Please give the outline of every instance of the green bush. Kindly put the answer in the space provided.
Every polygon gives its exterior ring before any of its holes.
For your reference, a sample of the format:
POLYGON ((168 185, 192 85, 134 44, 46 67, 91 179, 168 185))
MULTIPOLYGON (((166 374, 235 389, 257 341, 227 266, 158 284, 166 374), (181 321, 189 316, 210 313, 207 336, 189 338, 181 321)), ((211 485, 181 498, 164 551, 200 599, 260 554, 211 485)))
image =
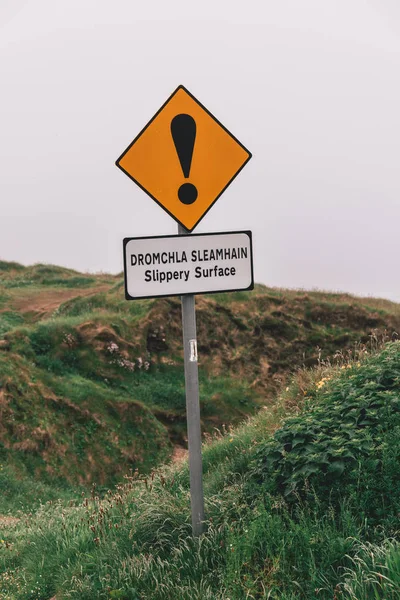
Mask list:
POLYGON ((327 379, 321 380, 310 394, 307 410, 292 418, 268 440, 258 448, 254 462, 254 475, 264 482, 271 493, 282 492, 289 500, 299 494, 304 496, 311 487, 318 497, 336 506, 344 496, 356 499, 362 517, 370 519, 371 523, 378 522, 383 518, 395 518, 400 509, 400 498, 395 494, 400 478, 400 447, 398 443, 400 427, 400 342, 394 342, 377 356, 371 357, 362 364, 356 364, 339 375, 331 382, 327 379))

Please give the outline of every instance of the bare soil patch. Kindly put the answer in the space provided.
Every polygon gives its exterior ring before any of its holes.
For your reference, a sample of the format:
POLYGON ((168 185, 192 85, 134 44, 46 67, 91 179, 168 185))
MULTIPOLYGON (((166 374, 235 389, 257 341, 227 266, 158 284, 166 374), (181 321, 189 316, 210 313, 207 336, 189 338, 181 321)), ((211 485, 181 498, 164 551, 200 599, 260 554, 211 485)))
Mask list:
POLYGON ((7 515, 0 515, 0 527, 2 527, 12 525, 18 522, 20 520, 16 517, 15 517, 7 515))
POLYGON ((77 288, 71 289, 56 289, 52 288, 47 290, 41 289, 30 291, 22 295, 20 290, 16 296, 12 297, 11 303, 14 310, 22 312, 38 313, 41 317, 45 317, 49 315, 63 303, 75 297, 87 297, 109 290, 112 284, 103 284, 89 289, 81 289, 77 288))
POLYGON ((188 458, 188 450, 180 446, 175 446, 173 451, 172 458, 172 462, 174 463, 178 463, 182 462, 188 458))

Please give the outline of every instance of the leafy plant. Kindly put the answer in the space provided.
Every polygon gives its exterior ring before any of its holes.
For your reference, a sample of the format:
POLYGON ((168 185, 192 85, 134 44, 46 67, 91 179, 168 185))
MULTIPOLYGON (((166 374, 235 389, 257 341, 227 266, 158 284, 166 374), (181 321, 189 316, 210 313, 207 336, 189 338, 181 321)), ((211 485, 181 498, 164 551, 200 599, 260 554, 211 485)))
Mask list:
MULTIPOLYGON (((378 358, 374 357, 345 369, 331 381, 322 379, 309 393, 306 408, 297 416, 290 418, 274 436, 259 447, 255 461, 254 473, 265 481, 268 489, 282 491, 289 499, 295 493, 305 494, 311 487, 318 496, 331 503, 337 503, 344 493, 357 497, 364 514, 372 519, 379 518, 400 477, 399 447, 394 441, 398 436, 400 429, 400 343, 396 342, 387 346, 378 358)), ((400 507, 400 502, 390 501, 392 514, 400 507)))

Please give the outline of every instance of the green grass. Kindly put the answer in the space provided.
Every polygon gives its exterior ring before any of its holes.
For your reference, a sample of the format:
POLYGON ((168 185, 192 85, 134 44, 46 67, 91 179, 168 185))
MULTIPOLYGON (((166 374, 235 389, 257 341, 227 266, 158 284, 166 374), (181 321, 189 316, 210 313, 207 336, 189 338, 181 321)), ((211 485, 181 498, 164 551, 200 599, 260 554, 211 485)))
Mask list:
POLYGON ((24 323, 24 319, 21 314, 13 311, 5 311, 0 313, 0 340, 4 335, 5 333, 24 323))
MULTIPOLYGON (((18 453, 11 453, 41 477, 47 468, 52 473, 61 459, 53 456, 53 449, 66 444, 65 455, 78 454, 81 468, 74 459, 69 475, 79 483, 91 460, 93 473, 112 474, 109 483, 115 480, 112 471, 138 466, 146 470, 168 454, 165 449, 173 444, 185 445, 186 431, 180 301, 176 298, 133 302, 125 302, 120 276, 85 274, 53 265, 16 266, 5 262, 0 272, 0 381, 8 376, 6 397, 12 409, 3 415, 5 426, 0 433, 0 442, 10 449, 17 443, 18 453), (117 403, 116 412, 128 402, 151 429, 148 438, 155 441, 136 462, 120 452, 114 443, 107 454, 108 468, 104 471, 102 452, 90 453, 92 422, 98 410, 104 426, 114 430, 120 416, 109 415, 113 403, 117 403), (59 444, 48 448, 44 439, 32 442, 32 431, 54 427, 61 431, 59 444), (71 436, 66 434, 74 412, 81 410, 82 398, 90 417, 75 419, 71 436), (21 369, 8 369, 9 360, 21 369), (29 449, 36 448, 35 457, 29 449)), ((197 315, 202 426, 206 434, 234 425, 247 416, 254 414, 262 405, 271 403, 276 393, 300 365, 317 365, 321 357, 353 354, 355 346, 376 344, 375 340, 400 328, 394 304, 363 300, 344 295, 267 288, 258 284, 251 293, 237 292, 197 298, 197 315)))
POLYGON ((0 261, 0 272, 17 271, 21 271, 25 269, 25 267, 19 263, 15 262, 9 262, 1 260, 0 261))
POLYGON ((202 426, 208 440, 203 449, 207 524, 205 536, 196 541, 190 536, 189 473, 187 464, 159 466, 171 456, 174 444, 184 445, 186 434, 180 303, 178 299, 125 302, 120 276, 83 274, 51 265, 24 266, 0 262, 0 397, 0 599, 34 600, 105 598, 164 600, 173 599, 394 600, 400 597, 399 578, 400 351, 398 342, 371 356, 364 355, 400 329, 400 306, 383 300, 357 298, 344 294, 272 289, 259 285, 250 293, 219 294, 197 298, 197 315, 202 426), (255 413, 250 420, 235 428, 235 424, 255 413), (330 355, 333 366, 322 362, 330 355))
POLYGON ((83 298, 77 297, 61 304, 54 316, 67 317, 84 317, 90 314, 91 315, 98 313, 106 313, 109 315, 123 314, 129 316, 129 318, 144 318, 154 304, 154 300, 148 300, 128 303, 124 300, 123 293, 119 289, 117 294, 110 290, 108 293, 104 292, 93 295, 88 298, 84 297, 83 298))
POLYGON ((345 596, 348 600, 355 600, 364 599, 378 600, 383 598, 386 600, 397 600, 399 596, 400 586, 400 544, 395 540, 387 540, 379 545, 367 543, 361 543, 352 557, 350 565, 345 572, 343 588, 345 596))
MULTIPOLYGON (((18 471, 5 464, 0 462, 0 487, 1 491, 0 500, 0 517, 9 516, 24 518, 29 513, 34 511, 47 502, 58 501, 61 499, 67 504, 73 499, 78 499, 81 493, 83 488, 73 488, 70 486, 57 486, 54 482, 47 484, 28 475, 27 470, 22 468, 18 471)), ((1 536, 1 517, 0 519, 0 538, 1 536)))
POLYGON ((14 355, 10 361, 8 353, 0 354, 0 389, 4 393, 2 407, 2 439, 6 442, 0 443, 0 459, 21 470, 24 466, 30 474, 45 481, 71 482, 87 484, 94 480, 103 484, 115 482, 130 468, 146 472, 157 462, 167 459, 172 450, 166 429, 141 402, 118 389, 111 389, 104 383, 90 381, 73 373, 60 375, 49 372, 44 373, 28 361, 14 355))
POLYGON ((399 445, 400 343, 392 343, 376 354, 357 360, 348 368, 326 366, 299 372, 275 405, 261 411, 249 421, 204 446, 204 476, 207 522, 206 533, 198 540, 191 538, 187 465, 159 468, 146 478, 135 474, 106 494, 93 493, 78 501, 43 504, 30 518, 13 524, 2 534, 5 541, 0 555, 3 567, 0 589, 5 599, 47 600, 57 593, 57 598, 146 600, 193 599, 242 600, 246 598, 282 600, 396 600, 400 592, 398 481, 400 477, 399 445), (330 470, 328 465, 344 459, 344 468, 330 470), (307 436, 315 437, 311 454, 307 448, 307 436), (342 456, 350 443, 352 456, 342 456), (320 465, 318 472, 310 467, 320 465))

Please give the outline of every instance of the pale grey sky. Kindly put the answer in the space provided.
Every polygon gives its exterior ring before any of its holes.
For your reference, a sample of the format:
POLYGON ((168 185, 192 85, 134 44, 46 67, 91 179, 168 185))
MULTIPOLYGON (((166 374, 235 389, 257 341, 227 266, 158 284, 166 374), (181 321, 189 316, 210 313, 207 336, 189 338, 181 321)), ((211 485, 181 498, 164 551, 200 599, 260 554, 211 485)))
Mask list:
POLYGON ((254 154, 251 161, 194 231, 253 230, 256 281, 274 286, 331 289, 400 300, 399 258, 400 254, 400 3, 396 0, 168 0, 0 0, 0 258, 24 263, 49 262, 83 270, 122 271, 122 237, 176 233, 176 223, 114 165, 116 159, 179 84, 185 85, 254 154))

